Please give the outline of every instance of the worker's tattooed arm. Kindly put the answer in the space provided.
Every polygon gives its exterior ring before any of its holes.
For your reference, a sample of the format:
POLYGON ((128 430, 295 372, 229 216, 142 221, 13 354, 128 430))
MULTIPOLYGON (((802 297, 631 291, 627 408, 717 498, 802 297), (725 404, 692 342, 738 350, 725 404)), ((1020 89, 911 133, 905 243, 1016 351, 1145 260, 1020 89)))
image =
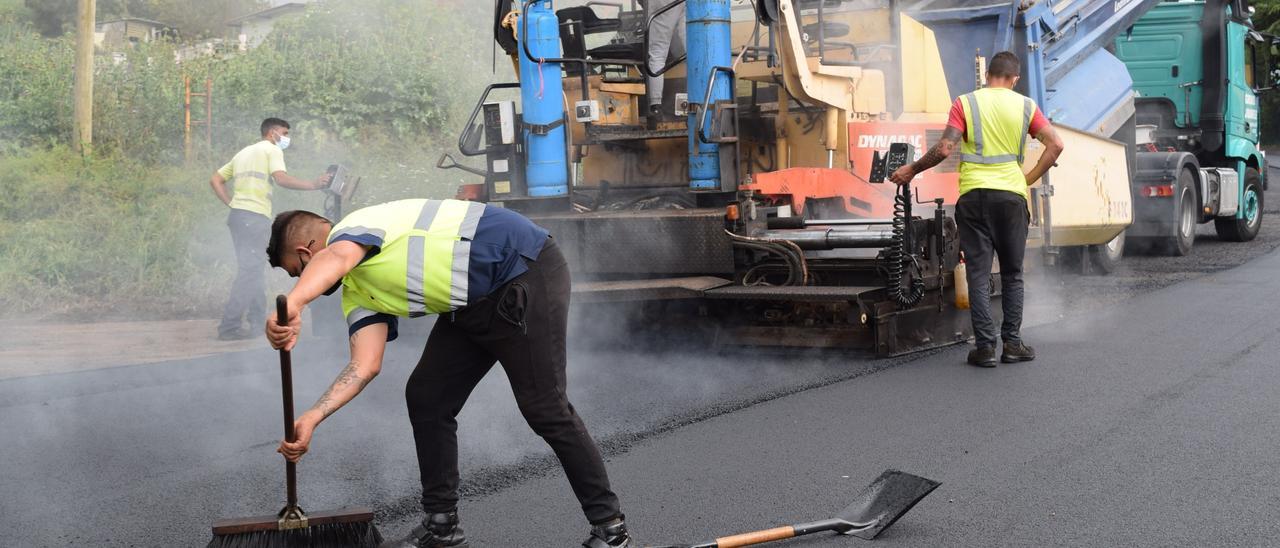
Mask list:
POLYGON ((961 131, 948 125, 939 140, 918 160, 895 171, 890 178, 893 182, 900 185, 908 183, 913 179, 915 175, 936 166, 951 156, 962 137, 961 131))
POLYGON ((379 373, 389 327, 384 323, 375 323, 360 328, 351 338, 352 358, 325 393, 312 408, 302 414, 295 422, 295 437, 293 441, 283 440, 277 450, 291 462, 296 462, 307 452, 315 427, 327 417, 350 401, 379 373))
POLYGON ((360 376, 359 361, 350 361, 328 389, 312 407, 326 418, 361 391, 372 378, 360 376), (347 392, 352 392, 349 397, 343 397, 347 392))
POLYGON ((386 323, 376 323, 361 328, 350 337, 352 359, 341 371, 328 389, 313 406, 310 412, 319 414, 313 417, 319 422, 356 397, 371 380, 379 373, 388 329, 386 323))
POLYGON ((951 126, 947 126, 938 142, 933 145, 926 154, 912 164, 913 170, 917 173, 927 170, 937 165, 951 156, 959 142, 962 135, 959 130, 951 126))

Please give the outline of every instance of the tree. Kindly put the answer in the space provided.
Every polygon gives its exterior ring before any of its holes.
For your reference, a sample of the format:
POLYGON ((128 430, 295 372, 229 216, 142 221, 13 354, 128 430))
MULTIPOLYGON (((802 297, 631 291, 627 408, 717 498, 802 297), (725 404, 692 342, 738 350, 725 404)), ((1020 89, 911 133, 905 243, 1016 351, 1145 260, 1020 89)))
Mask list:
MULTIPOLYGON (((136 17, 155 20, 176 27, 183 38, 192 39, 223 36, 226 21, 262 8, 266 4, 261 0, 98 0, 98 22, 123 17, 136 17)), ((74 18, 77 0, 24 0, 24 4, 30 13, 31 22, 41 34, 47 37, 60 36, 69 30, 74 18)))
POLYGON ((172 25, 178 29, 180 35, 186 39, 218 37, 225 35, 226 31, 225 23, 229 20, 262 9, 266 3, 259 0, 147 0, 145 9, 146 17, 172 25))
POLYGON ((31 13, 32 23, 41 34, 47 37, 61 36, 73 20, 76 12, 76 0, 25 0, 25 5, 31 13))

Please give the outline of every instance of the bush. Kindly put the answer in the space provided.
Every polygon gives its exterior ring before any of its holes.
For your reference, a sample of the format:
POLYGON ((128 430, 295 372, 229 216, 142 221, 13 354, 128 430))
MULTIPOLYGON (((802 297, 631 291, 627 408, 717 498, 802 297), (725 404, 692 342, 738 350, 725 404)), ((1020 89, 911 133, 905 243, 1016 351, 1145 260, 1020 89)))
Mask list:
POLYGON ((35 144, 46 145, 58 142, 66 142, 72 131, 72 102, 73 44, 66 38, 47 40, 25 26, 13 24, 0 25, 0 142, 10 149, 16 146, 35 144))
POLYGON ((151 167, 117 156, 86 160, 63 146, 45 150, 27 151, 0 159, 0 188, 6 189, 6 199, 0 202, 0 284, 0 306, 9 315, 88 313, 98 318, 104 315, 122 316, 135 311, 207 311, 218 298, 206 283, 197 283, 201 276, 224 276, 230 272, 228 265, 196 264, 188 253, 196 223, 217 214, 219 203, 209 198, 209 189, 191 185, 192 176, 179 169, 151 167))

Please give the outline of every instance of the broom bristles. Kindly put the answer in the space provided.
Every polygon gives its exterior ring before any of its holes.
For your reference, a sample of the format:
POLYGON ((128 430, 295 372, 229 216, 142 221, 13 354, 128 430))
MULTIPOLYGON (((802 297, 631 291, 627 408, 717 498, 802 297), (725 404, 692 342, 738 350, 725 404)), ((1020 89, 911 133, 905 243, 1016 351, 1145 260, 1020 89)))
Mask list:
POLYGON ((384 539, 371 521, 358 523, 347 523, 325 524, 290 530, 259 531, 235 534, 215 535, 206 548, 376 548, 384 539))

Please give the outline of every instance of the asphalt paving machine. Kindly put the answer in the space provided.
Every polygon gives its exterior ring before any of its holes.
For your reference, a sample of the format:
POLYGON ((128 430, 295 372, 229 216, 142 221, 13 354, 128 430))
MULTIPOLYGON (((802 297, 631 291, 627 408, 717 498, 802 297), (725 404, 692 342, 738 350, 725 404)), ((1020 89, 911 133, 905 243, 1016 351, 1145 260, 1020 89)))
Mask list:
MULTIPOLYGON (((512 59, 519 81, 492 84, 483 91, 457 143, 463 156, 483 158, 484 167, 466 166, 446 154, 438 166, 457 167, 483 177, 483 183, 462 186, 458 197, 499 203, 527 214, 554 234, 573 266, 575 303, 628 303, 639 323, 704 334, 723 345, 851 348, 889 356, 965 341, 971 336, 967 313, 954 307, 953 271, 959 257, 955 224, 949 213, 956 197, 954 168, 925 175, 913 189, 882 183, 885 172, 920 155, 941 132, 952 96, 980 86, 983 59, 996 51, 974 50, 959 63, 934 32, 964 18, 965 8, 925 1, 902 7, 896 0, 678 0, 646 13, 644 4, 588 2, 555 9, 550 0, 498 0, 492 27, 496 42, 512 59), (687 54, 658 67, 646 62, 653 18, 675 9, 684 9, 687 54), (665 78, 661 108, 647 109, 646 80, 665 78)), ((1094 101, 1087 130, 1061 129, 1068 151, 1051 174, 1080 184, 1049 186, 1031 199, 1032 248, 1105 246, 1133 220, 1128 188, 1131 148, 1110 138, 1133 115, 1131 94, 1109 102, 1094 101)), ((1112 1, 1107 6, 1066 4, 1064 10, 1088 20, 1089 38, 1081 48, 1040 36, 1055 63, 1026 62, 1038 86, 1074 84, 1091 65, 1082 65, 1154 1, 1112 1)), ((995 48, 1014 49, 1036 40, 1046 16, 1065 11, 1003 2, 1016 19, 996 18, 995 48)), ((1026 161, 1034 162, 1038 152, 1033 142, 1026 161)))
MULTIPOLYGON (((462 155, 484 158, 484 168, 463 167, 484 177, 484 183, 462 187, 461 198, 497 202, 523 212, 551 231, 568 256, 574 273, 574 303, 627 303, 643 310, 640 317, 675 328, 704 329, 718 344, 862 349, 880 355, 893 355, 965 341, 970 337, 967 315, 951 305, 952 271, 958 260, 957 228, 940 201, 883 182, 884 174, 916 156, 910 144, 900 142, 877 156, 874 183, 888 189, 892 197, 885 216, 858 215, 842 205, 857 196, 807 202, 752 190, 752 177, 778 170, 778 154, 791 156, 781 164, 811 170, 811 185, 825 185, 832 173, 849 174, 836 160, 847 156, 847 124, 850 119, 874 120, 885 115, 883 72, 847 64, 822 65, 811 54, 817 30, 793 17, 769 17, 763 6, 747 25, 733 25, 730 1, 683 0, 665 8, 684 8, 688 54, 658 69, 645 64, 650 19, 640 5, 585 4, 555 10, 549 0, 498 1, 494 23, 495 40, 516 62, 519 82, 491 84, 482 94, 458 142, 462 155), (645 77, 664 76, 668 83, 660 112, 650 113, 644 106, 645 77), (735 31, 751 29, 750 45, 733 47, 735 31), (599 17, 595 8, 614 9, 616 17, 599 17)), ((800 10, 790 0, 769 4, 775 15, 800 10)), ((450 157, 442 157, 440 167, 462 166, 450 157)))

